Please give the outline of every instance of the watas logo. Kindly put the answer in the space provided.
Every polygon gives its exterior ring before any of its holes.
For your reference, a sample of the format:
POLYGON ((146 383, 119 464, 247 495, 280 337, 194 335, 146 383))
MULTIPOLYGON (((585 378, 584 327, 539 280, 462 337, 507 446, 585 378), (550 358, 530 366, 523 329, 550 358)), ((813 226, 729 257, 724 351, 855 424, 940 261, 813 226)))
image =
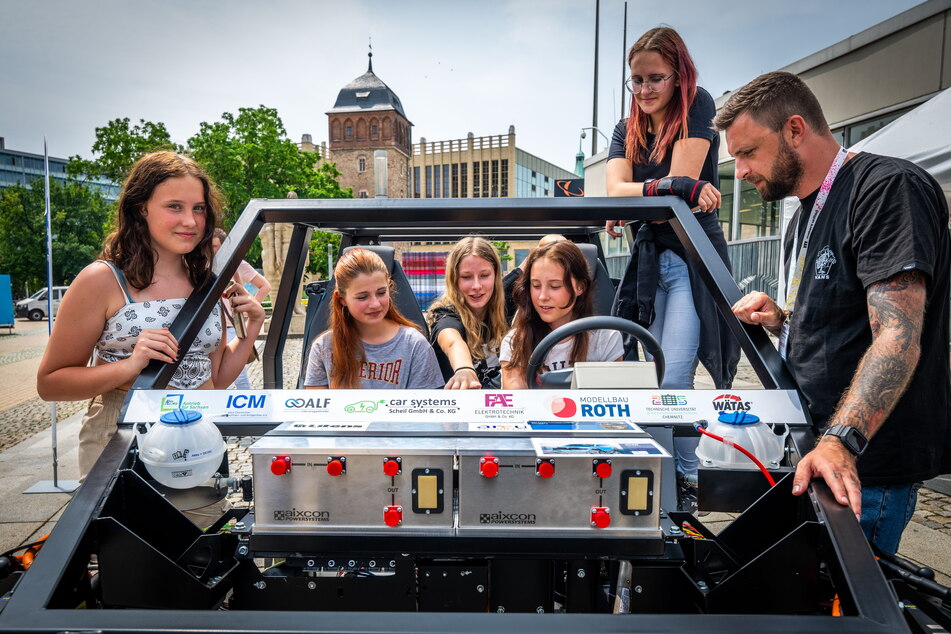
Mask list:
POLYGON ((548 404, 552 412, 556 417, 563 418, 569 418, 576 415, 578 408, 576 403, 573 399, 566 397, 557 397, 548 401, 548 404))
POLYGON ((751 409, 752 405, 751 401, 744 401, 741 397, 730 394, 722 394, 714 398, 713 405, 717 411, 724 412, 747 411, 751 409))

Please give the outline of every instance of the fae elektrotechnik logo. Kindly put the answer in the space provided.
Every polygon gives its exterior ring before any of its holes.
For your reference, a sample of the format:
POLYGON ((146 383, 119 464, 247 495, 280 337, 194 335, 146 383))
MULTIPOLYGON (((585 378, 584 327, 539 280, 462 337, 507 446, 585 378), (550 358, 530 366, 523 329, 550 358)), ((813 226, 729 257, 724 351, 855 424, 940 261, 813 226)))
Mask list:
POLYGON ((486 393, 484 396, 485 407, 514 407, 513 398, 513 394, 486 393))

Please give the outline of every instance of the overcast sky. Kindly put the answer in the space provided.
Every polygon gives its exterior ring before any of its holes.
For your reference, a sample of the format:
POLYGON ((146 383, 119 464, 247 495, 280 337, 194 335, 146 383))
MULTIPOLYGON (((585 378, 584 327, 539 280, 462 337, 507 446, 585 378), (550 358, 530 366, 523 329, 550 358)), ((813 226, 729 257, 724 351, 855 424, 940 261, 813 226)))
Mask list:
MULTIPOLYGON (((44 134, 52 156, 90 155, 96 128, 119 116, 165 123, 174 140, 184 144, 203 121, 217 121, 223 112, 264 105, 278 109, 292 141, 309 132, 317 143, 327 139, 327 112, 341 87, 367 70, 367 43, 372 38, 374 72, 398 94, 413 127, 413 139, 442 140, 505 133, 514 124, 519 148, 572 170, 581 127, 592 125, 595 0, 219 0, 0 0, 0 134, 10 149, 41 153, 44 134)), ((662 23, 675 27, 684 38, 698 66, 701 83, 716 97, 762 73, 779 68, 920 4, 916 0, 628 0, 628 46, 646 30, 662 23)), ((601 0, 599 127, 608 137, 620 115, 620 87, 623 64, 623 0, 601 0)), ((591 152, 590 136, 583 144, 586 156, 591 152)))

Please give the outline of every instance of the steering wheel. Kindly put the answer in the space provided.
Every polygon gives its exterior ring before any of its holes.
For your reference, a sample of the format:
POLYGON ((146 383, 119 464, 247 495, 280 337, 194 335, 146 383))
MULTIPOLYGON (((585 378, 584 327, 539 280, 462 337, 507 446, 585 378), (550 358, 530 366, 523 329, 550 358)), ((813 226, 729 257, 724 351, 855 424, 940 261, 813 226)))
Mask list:
MULTIPOLYGON (((653 356, 658 380, 658 386, 662 384, 665 372, 665 363, 663 351, 659 343, 647 329, 630 320, 612 316, 592 316, 572 321, 554 330, 541 340, 534 350, 526 366, 525 380, 530 389, 537 389, 541 387, 535 379, 536 373, 551 349, 560 341, 581 332, 591 330, 616 330, 631 335, 644 346, 646 352, 653 356)), ((633 347, 628 356, 632 356, 637 348, 633 347)))

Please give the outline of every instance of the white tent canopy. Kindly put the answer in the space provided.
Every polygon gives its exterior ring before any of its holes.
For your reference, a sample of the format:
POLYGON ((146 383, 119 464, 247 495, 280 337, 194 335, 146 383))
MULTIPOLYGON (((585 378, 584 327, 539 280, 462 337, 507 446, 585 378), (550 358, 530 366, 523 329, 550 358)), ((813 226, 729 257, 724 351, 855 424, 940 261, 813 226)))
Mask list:
POLYGON ((929 100, 848 149, 853 152, 862 151, 907 159, 923 168, 933 175, 942 187, 946 196, 951 197, 951 89, 946 89, 929 100))
MULTIPOLYGON (((853 152, 862 151, 906 159, 928 171, 940 184, 947 198, 951 201, 951 88, 949 88, 849 148, 853 152)), ((797 198, 792 197, 782 200, 782 211, 781 235, 785 235, 785 229, 800 204, 797 198)), ((782 244, 780 248, 778 297, 785 297, 785 283, 783 267, 782 244)))

